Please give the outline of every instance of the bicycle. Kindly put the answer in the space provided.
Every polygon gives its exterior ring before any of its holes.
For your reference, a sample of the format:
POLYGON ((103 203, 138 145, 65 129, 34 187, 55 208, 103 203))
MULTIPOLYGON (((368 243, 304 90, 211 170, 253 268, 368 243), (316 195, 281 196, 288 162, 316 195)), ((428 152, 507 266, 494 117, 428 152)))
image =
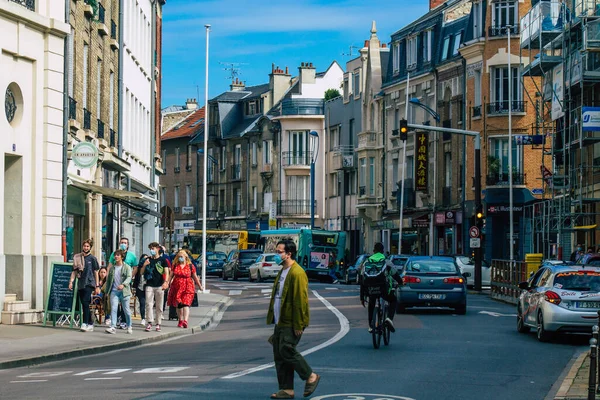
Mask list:
POLYGON ((377 295, 371 323, 372 333, 371 331, 374 349, 379 349, 381 343, 381 339, 383 336, 384 345, 388 346, 390 342, 391 333, 388 326, 385 322, 389 305, 387 301, 381 296, 381 290, 376 290, 380 293, 376 294, 374 289, 379 289, 377 288, 370 288, 369 293, 376 297, 377 295))

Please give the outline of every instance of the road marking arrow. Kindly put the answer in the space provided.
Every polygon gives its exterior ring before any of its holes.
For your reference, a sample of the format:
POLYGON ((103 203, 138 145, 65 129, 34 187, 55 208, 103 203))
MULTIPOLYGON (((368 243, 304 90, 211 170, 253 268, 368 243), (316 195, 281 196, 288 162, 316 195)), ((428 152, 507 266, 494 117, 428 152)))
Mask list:
POLYGON ((515 317, 518 315, 514 314, 504 314, 495 312, 485 311, 480 311, 479 314, 483 314, 492 316, 497 317, 515 317))

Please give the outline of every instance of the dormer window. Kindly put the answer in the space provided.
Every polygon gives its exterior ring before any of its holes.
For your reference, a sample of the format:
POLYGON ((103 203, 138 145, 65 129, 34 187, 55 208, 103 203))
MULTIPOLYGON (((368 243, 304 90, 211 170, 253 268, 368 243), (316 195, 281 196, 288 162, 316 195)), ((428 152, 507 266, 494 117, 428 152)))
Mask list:
POLYGON ((483 22, 482 20, 483 6, 481 1, 475 1, 472 5, 473 27, 473 38, 479 38, 483 36, 483 22))
POLYGON ((454 46, 452 56, 456 55, 460 52, 458 51, 461 43, 462 35, 462 31, 456 34, 454 38, 454 46))
POLYGON ((256 101, 251 101, 246 103, 246 115, 251 116, 256 114, 257 112, 257 106, 256 101))
POLYGON ((412 36, 414 37, 407 38, 407 69, 412 69, 416 67, 417 65, 417 36, 412 36))
POLYGON ((422 46, 423 52, 422 56, 423 60, 424 63, 428 63, 431 62, 431 48, 432 34, 432 30, 430 29, 423 33, 423 42, 422 46))
POLYGON ((394 43, 392 49, 393 73, 394 72, 395 73, 399 72, 400 60, 400 47, 399 43, 394 43))

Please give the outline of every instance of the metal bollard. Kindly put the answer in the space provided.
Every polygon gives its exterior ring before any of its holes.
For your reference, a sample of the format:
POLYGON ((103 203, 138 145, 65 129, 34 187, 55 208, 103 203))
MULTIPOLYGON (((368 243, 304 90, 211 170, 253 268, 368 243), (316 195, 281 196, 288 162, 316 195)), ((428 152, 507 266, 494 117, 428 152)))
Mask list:
POLYGON ((588 400, 595 400, 596 383, 597 349, 598 340, 593 338, 589 340, 590 346, 590 370, 589 374, 588 395, 588 400))
MULTIPOLYGON (((598 368, 598 362, 600 357, 598 357, 597 350, 596 351, 596 359, 595 368, 597 373, 596 382, 597 386, 596 387, 596 393, 600 393, 600 368, 598 368)), ((599 339, 599 335, 600 329, 598 325, 594 325, 592 328, 592 339, 590 340, 595 340, 597 345, 599 339)), ((592 361, 590 358, 590 364, 592 361)), ((591 368, 591 364, 590 365, 591 368)))

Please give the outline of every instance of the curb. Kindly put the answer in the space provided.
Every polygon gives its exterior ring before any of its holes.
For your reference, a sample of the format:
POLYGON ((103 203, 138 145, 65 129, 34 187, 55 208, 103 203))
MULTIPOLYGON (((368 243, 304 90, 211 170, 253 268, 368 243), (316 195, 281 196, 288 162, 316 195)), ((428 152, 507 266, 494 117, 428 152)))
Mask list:
MULTIPOLYGON (((576 377, 578 372, 582 365, 585 359, 589 354, 587 351, 583 351, 583 352, 579 354, 574 356, 570 362, 565 368, 559 379, 563 378, 557 391, 553 396, 549 396, 545 399, 554 400, 575 400, 580 397, 576 397, 568 396, 568 392, 572 385, 576 377)), ((580 398, 583 399, 587 399, 587 395, 580 398)))
POLYGON ((18 359, 0 362, 0 370, 17 368, 64 360, 77 357, 93 355, 121 349, 126 349, 139 346, 146 344, 158 342, 168 339, 189 334, 197 334, 209 328, 215 320, 217 315, 222 311, 224 312, 233 302, 231 298, 224 296, 224 298, 218 302, 200 322, 198 325, 190 328, 162 334, 155 336, 106 345, 89 347, 57 353, 18 359))

